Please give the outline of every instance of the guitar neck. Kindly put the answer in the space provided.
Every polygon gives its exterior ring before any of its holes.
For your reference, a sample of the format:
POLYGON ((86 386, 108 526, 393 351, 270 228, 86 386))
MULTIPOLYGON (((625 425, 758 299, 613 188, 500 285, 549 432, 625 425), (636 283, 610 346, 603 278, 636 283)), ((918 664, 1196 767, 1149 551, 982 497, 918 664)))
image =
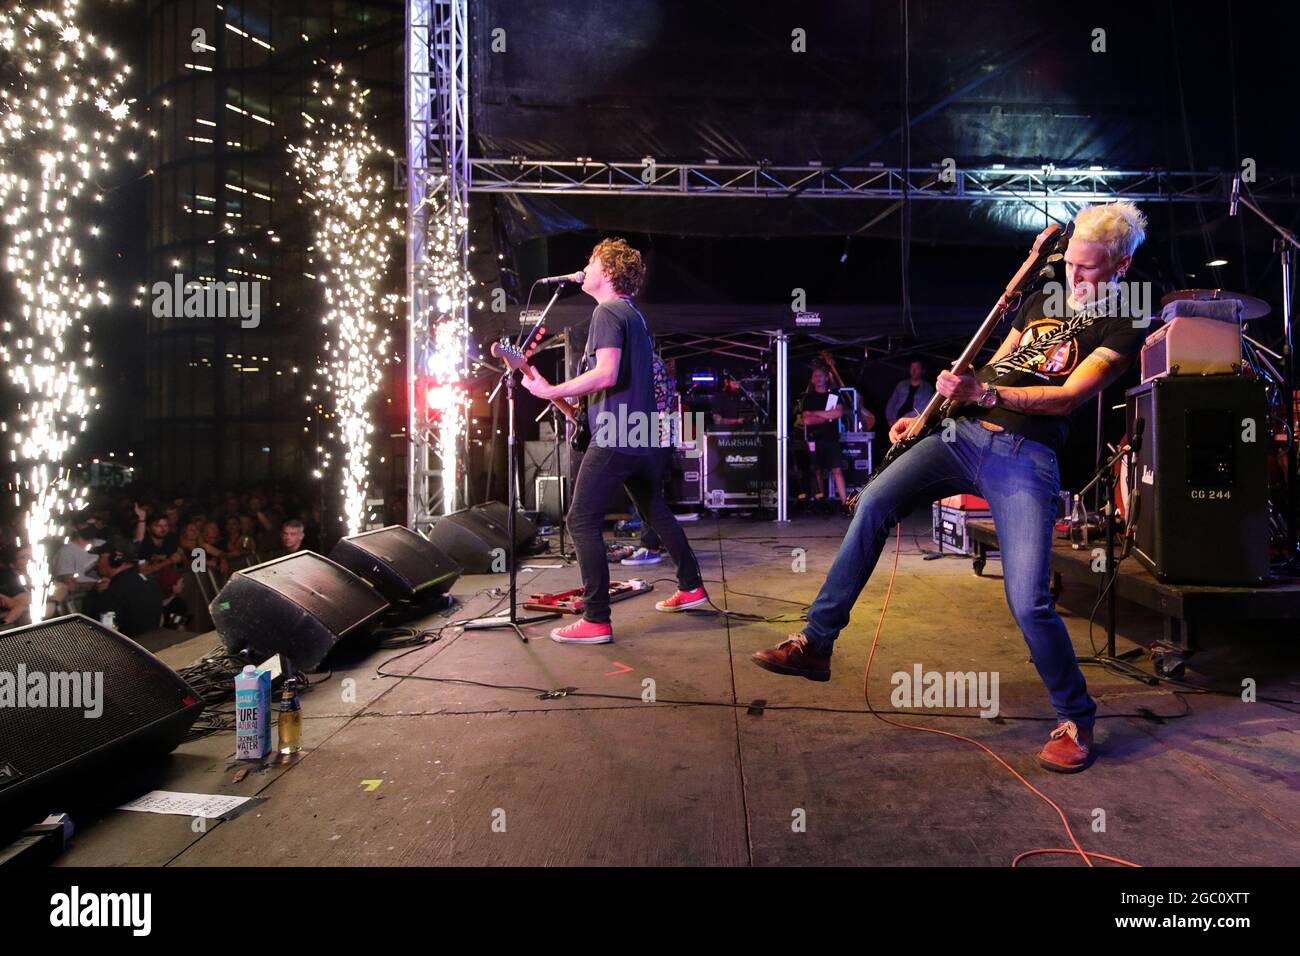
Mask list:
MULTIPOLYGON (((971 370, 974 361, 1002 319, 1007 307, 1008 297, 1004 294, 992 308, 979 328, 951 368, 953 374, 960 375, 971 370)), ((923 411, 914 420, 906 433, 906 437, 914 437, 922 432, 928 427, 929 423, 950 401, 937 392, 930 400, 923 411)))
MULTIPOLYGON (((975 360, 1009 309, 1018 305, 1022 295, 1043 279, 1050 276, 1050 268, 1043 273, 1043 267, 1053 261, 1051 242, 1058 249, 1060 242, 1068 240, 1073 231, 1073 223, 1063 229, 1053 223, 1040 233, 1030 254, 1019 268, 970 341, 951 367, 952 374, 961 375, 971 370, 975 360)), ((936 393, 921 414, 916 417, 904 437, 915 437, 924 431, 933 417, 952 405, 951 401, 936 393)))

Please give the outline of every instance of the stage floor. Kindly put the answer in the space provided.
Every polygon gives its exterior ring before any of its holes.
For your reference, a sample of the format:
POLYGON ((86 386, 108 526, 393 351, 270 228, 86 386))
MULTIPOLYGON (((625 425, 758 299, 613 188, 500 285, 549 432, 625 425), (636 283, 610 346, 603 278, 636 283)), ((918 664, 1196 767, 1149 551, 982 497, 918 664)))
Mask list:
MULTIPOLYGON (((552 624, 536 625, 527 645, 508 631, 448 632, 388 667, 396 672, 466 681, 447 683, 377 676, 375 666, 399 652, 379 651, 345 663, 303 698, 305 751, 288 767, 254 770, 238 783, 230 734, 185 744, 140 787, 264 797, 236 819, 198 827, 188 818, 113 810, 79 832, 62 865, 1006 865, 1022 850, 1069 845, 1056 813, 978 748, 952 739, 893 728, 869 715, 830 712, 863 708, 863 669, 887 585, 893 539, 840 641, 829 684, 775 675, 753 666, 748 655, 799 628, 797 624, 744 622, 704 610, 671 616, 653 610, 672 583, 614 606, 615 643, 599 646, 558 645, 546 638, 552 624), (535 691, 476 686, 473 682, 547 689, 573 687, 593 695, 541 700, 535 691), (660 703, 640 700, 648 678, 660 703), (758 716, 746 709, 757 698, 770 706, 758 716)), ((1144 685, 1089 666, 1084 670, 1100 707, 1098 761, 1085 773, 1065 777, 1040 770, 1034 757, 1054 725, 1046 696, 1006 606, 996 559, 977 577, 964 557, 925 561, 917 547, 933 550, 926 517, 909 522, 871 681, 873 705, 888 711, 895 672, 997 671, 1002 715, 996 720, 927 716, 902 719, 978 738, 1063 808, 1084 848, 1146 865, 1294 865, 1300 858, 1300 717, 1273 705, 1144 685)), ((786 525, 726 517, 687 525, 716 604, 740 611, 798 615, 800 608, 753 595, 811 601, 847 527, 844 519, 798 519, 786 525)), ((1300 643, 1292 625, 1253 623, 1203 635, 1206 651, 1188 661, 1187 681, 1238 691, 1245 676, 1257 680, 1258 695, 1300 700, 1300 643)), ((1080 654, 1090 654, 1087 621, 1096 590, 1066 582, 1061 609, 1080 654)), ((460 578, 456 620, 491 608, 501 575, 460 578)), ((1121 602, 1120 651, 1160 636, 1159 618, 1121 602)), ((577 587, 577 568, 521 572, 522 593, 577 587)), ((158 650, 172 666, 189 665, 218 642, 210 633, 158 650)), ((670 578, 669 562, 644 569, 613 567, 614 578, 670 578)), ((1081 865, 1077 858, 1039 856, 1024 865, 1081 865)), ((1104 619, 1092 629, 1099 648, 1104 641, 1104 619)))

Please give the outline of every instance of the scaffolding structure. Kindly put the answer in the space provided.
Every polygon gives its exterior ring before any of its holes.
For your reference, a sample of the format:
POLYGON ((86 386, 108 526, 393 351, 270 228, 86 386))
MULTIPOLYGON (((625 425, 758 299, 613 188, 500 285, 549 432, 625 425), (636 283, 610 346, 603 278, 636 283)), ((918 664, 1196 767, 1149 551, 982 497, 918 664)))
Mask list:
POLYGON ((428 531, 437 515, 451 513, 465 500, 461 487, 464 433, 458 421, 436 416, 416 387, 420 376, 428 374, 438 352, 458 349, 461 367, 468 361, 468 297, 448 291, 446 277, 434 266, 438 257, 458 257, 461 275, 468 276, 468 232, 458 228, 449 238, 440 217, 445 210, 466 211, 470 181, 468 138, 468 0, 407 0, 406 84, 407 300, 406 382, 408 407, 407 524, 416 531, 428 531))

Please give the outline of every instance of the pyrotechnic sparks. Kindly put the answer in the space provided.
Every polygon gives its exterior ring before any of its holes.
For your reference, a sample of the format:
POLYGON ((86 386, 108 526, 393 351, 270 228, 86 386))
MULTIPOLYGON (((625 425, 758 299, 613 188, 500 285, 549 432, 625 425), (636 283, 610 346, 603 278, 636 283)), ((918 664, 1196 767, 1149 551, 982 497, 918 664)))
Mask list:
POLYGON ((4 225, 4 268, 14 284, 17 307, 2 327, 0 358, 21 399, 10 433, 20 502, 26 507, 22 544, 33 546, 28 573, 33 621, 41 621, 52 582, 44 544, 61 530, 61 519, 69 509, 84 507, 81 489, 72 488, 65 461, 92 408, 94 390, 82 382, 82 369, 91 365, 84 312, 96 301, 109 303, 102 281, 86 286, 77 236, 96 233, 89 212, 101 197, 93 178, 110 169, 112 149, 129 108, 120 91, 130 67, 114 65, 115 53, 77 26, 78 0, 65 0, 44 10, 13 3, 0 12, 0 76, 0 212, 4 225))
MULTIPOLYGON (((388 345, 384 324, 394 316, 399 297, 380 291, 391 259, 390 245, 403 229, 389 202, 390 183, 383 170, 390 168, 394 152, 383 147, 368 130, 363 107, 368 92, 353 80, 344 82, 341 67, 334 67, 332 81, 312 84, 321 104, 320 115, 304 115, 308 134, 302 144, 290 147, 304 196, 315 217, 313 264, 324 291, 325 311, 322 322, 329 334, 322 351, 320 371, 332 396, 334 433, 343 446, 342 500, 348 535, 363 530, 373 426, 368 405, 379 385, 388 345)), ((323 452, 322 471, 329 462, 328 453, 323 452)))
POLYGON ((466 376, 466 347, 469 333, 467 305, 472 278, 465 269, 464 250, 467 241, 468 217, 454 196, 446 190, 436 190, 426 202, 432 210, 425 249, 424 284, 427 294, 416 297, 417 309, 413 317, 415 333, 421 342, 418 374, 426 377, 425 407, 415 409, 415 427, 426 435, 440 464, 444 514, 456 509, 457 447, 467 428, 466 415, 468 396, 463 384, 466 376))

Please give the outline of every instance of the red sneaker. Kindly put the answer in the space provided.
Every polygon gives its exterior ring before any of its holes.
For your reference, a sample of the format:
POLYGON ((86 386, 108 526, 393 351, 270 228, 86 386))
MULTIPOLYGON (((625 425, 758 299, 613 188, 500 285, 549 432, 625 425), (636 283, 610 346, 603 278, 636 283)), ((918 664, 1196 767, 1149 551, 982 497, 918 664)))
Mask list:
POLYGON ((580 619, 574 623, 567 626, 553 629, 550 633, 551 639, 560 643, 583 644, 600 644, 612 642, 612 626, 607 623, 601 624, 580 619))
POLYGON ((1078 727, 1073 721, 1065 721, 1057 726, 1050 736, 1049 740, 1038 756, 1040 765, 1047 770, 1063 773, 1073 773, 1085 770, 1095 757, 1093 749, 1093 732, 1091 728, 1086 729, 1078 727))
POLYGON ((701 586, 693 590, 685 591, 679 589, 669 598, 655 604, 656 609, 665 612, 678 612, 697 607, 709 603, 709 599, 704 587, 701 586))

